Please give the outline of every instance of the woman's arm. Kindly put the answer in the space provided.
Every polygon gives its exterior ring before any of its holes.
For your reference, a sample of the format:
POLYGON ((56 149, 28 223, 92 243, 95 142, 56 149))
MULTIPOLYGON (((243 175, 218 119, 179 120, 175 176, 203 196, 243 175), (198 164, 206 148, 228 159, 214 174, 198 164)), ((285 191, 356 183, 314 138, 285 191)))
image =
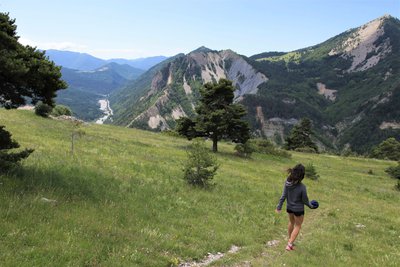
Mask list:
POLYGON ((286 185, 284 185, 284 187, 282 195, 277 206, 276 210, 279 211, 281 210, 284 202, 287 197, 287 192, 286 185))

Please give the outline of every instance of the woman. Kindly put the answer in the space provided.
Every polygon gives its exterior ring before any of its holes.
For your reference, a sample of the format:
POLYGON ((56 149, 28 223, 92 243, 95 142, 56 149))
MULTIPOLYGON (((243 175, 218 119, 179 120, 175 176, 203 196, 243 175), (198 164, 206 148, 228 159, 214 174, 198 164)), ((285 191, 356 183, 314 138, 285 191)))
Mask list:
POLYGON ((304 204, 313 209, 317 208, 310 203, 307 195, 306 186, 300 182, 304 179, 305 172, 305 168, 302 164, 298 164, 292 169, 288 170, 289 175, 285 183, 282 195, 275 212, 280 213, 285 199, 287 199, 287 212, 289 216, 288 233, 289 239, 286 248, 289 251, 294 250, 293 244, 297 237, 300 231, 304 218, 304 204))

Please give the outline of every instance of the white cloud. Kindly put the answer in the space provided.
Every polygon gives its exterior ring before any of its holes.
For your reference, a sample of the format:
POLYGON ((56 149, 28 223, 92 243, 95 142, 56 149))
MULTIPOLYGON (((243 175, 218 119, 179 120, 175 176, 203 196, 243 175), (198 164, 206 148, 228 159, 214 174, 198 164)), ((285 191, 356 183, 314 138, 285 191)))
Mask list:
POLYGON ((87 47, 86 45, 78 44, 70 42, 37 42, 30 39, 25 38, 21 37, 20 39, 19 37, 19 42, 24 45, 28 45, 36 47, 40 49, 47 50, 49 49, 64 50, 80 52, 88 48, 87 47))

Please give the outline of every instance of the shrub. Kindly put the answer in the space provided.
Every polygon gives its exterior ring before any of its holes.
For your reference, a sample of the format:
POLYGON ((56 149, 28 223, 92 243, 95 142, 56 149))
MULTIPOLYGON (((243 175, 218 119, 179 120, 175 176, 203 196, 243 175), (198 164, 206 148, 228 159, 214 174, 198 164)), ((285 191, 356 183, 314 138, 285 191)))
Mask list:
POLYGON ((386 169, 385 172, 389 174, 392 178, 400 179, 400 161, 397 166, 392 166, 386 169))
POLYGON ((257 153, 266 154, 282 157, 289 158, 291 157, 291 154, 284 150, 282 150, 276 147, 272 144, 272 142, 267 139, 252 139, 247 142, 250 142, 257 153))
POLYGON ((396 140, 396 139, 392 137, 387 139, 374 148, 370 156, 374 158, 383 159, 396 160, 400 160, 400 142, 396 140))
POLYGON ((177 131, 171 130, 165 130, 161 132, 163 135, 174 137, 182 137, 177 131))
POLYGON ((66 106, 62 105, 56 105, 50 114, 56 117, 64 115, 69 116, 73 115, 72 114, 72 112, 70 108, 66 106))
POLYGON ((317 152, 314 148, 310 147, 298 147, 300 148, 296 148, 295 151, 299 152, 308 153, 317 153, 317 152))
POLYGON ((239 156, 244 157, 248 157, 250 158, 252 153, 256 150, 253 143, 248 141, 246 143, 242 144, 241 143, 236 145, 235 147, 236 153, 239 156))
POLYGON ((11 134, 7 131, 4 128, 4 126, 0 126, 0 172, 5 171, 18 164, 20 160, 27 158, 34 150, 32 149, 26 149, 22 151, 11 153, 7 151, 11 149, 19 148, 20 146, 16 141, 11 138, 11 134))
POLYGON ((344 157, 356 157, 357 155, 357 153, 353 151, 352 151, 350 147, 348 147, 344 148, 341 152, 340 155, 344 157))
POLYGON ((321 176, 318 175, 316 170, 313 164, 314 163, 312 163, 308 164, 305 168, 305 177, 309 178, 313 180, 319 180, 317 179, 321 176))
POLYGON ((212 154, 205 144, 204 139, 196 138, 190 146, 187 152, 188 158, 185 164, 184 169, 184 179, 190 184, 195 186, 199 186, 204 188, 213 185, 211 182, 219 166, 218 165, 214 154, 212 154))
POLYGON ((48 116, 52 110, 52 107, 40 101, 35 105, 35 114, 44 117, 48 117, 48 116))

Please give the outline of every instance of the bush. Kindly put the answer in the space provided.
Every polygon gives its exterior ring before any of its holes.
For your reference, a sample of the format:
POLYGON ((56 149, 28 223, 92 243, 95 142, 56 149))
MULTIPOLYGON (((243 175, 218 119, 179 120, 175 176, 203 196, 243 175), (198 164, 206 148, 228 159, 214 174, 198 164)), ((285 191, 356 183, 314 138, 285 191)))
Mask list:
POLYGON ((218 167, 217 161, 214 154, 212 154, 205 144, 204 139, 196 138, 190 146, 187 152, 188 158, 185 164, 184 169, 184 179, 190 184, 195 186, 199 186, 204 188, 213 185, 211 182, 219 166, 218 167))
POLYGON ((52 107, 40 101, 35 105, 35 114, 44 117, 48 117, 51 111, 52 111, 52 107))
POLYGON ((250 158, 252 153, 256 150, 253 143, 248 141, 246 143, 242 144, 241 143, 236 145, 235 147, 236 153, 237 155, 242 157, 246 157, 250 158))
POLYGON ((386 169, 385 172, 389 174, 392 178, 400 179, 400 161, 397 166, 392 166, 386 169))
POLYGON ((56 117, 64 115, 69 116, 73 115, 72 114, 72 112, 70 108, 66 106, 62 105, 56 105, 53 110, 52 109, 51 115, 56 117))
POLYGON ((20 160, 27 158, 34 150, 32 149, 26 149, 20 152, 17 152, 11 153, 7 151, 11 149, 19 148, 20 146, 16 141, 11 138, 11 134, 7 131, 4 128, 4 126, 0 126, 0 172, 5 171, 18 164, 20 160))
POLYGON ((314 163, 312 163, 308 164, 305 168, 305 177, 309 178, 313 180, 319 180, 317 179, 321 176, 318 175, 316 170, 313 164, 314 163))
POLYGON ((356 152, 352 151, 350 147, 348 147, 344 148, 341 152, 340 155, 344 157, 356 157, 358 156, 356 152))
POLYGON ((374 148, 370 156, 374 158, 383 159, 396 160, 400 160, 400 142, 396 140, 396 139, 392 137, 387 139, 374 148))
POLYGON ((316 153, 318 152, 314 149, 316 148, 308 147, 298 147, 300 148, 296 148, 295 151, 299 152, 308 153, 316 153))
POLYGON ((284 150, 282 150, 276 147, 272 144, 272 142, 267 139, 252 139, 247 142, 250 142, 257 153, 272 155, 281 157, 290 158, 291 154, 284 150))
POLYGON ((177 131, 171 130, 165 130, 161 132, 163 135, 174 137, 182 137, 177 131))

